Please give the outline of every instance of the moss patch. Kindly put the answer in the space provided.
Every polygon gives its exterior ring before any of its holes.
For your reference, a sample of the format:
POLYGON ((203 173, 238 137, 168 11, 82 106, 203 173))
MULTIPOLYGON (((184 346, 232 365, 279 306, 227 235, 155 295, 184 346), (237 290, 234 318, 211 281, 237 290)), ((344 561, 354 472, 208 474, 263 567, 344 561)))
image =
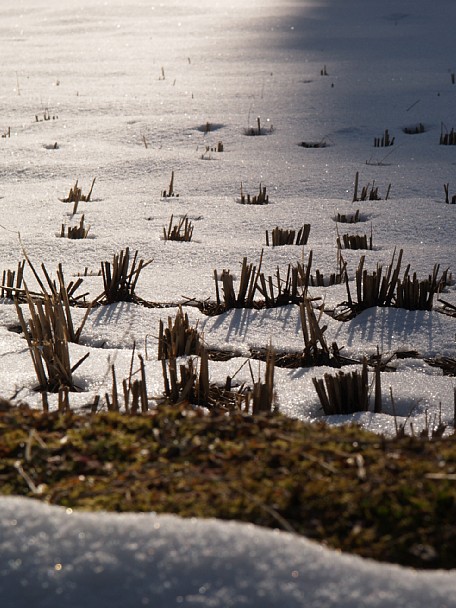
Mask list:
POLYGON ((320 424, 306 424, 283 416, 207 415, 199 411, 174 406, 160 408, 146 415, 95 414, 91 416, 47 414, 25 408, 7 408, 0 412, 0 493, 39 498, 50 503, 88 510, 168 512, 187 517, 214 517, 239 520, 295 532, 334 548, 383 561, 424 568, 456 568, 456 438, 452 437, 430 441, 414 438, 387 440, 356 427, 331 427, 320 424))

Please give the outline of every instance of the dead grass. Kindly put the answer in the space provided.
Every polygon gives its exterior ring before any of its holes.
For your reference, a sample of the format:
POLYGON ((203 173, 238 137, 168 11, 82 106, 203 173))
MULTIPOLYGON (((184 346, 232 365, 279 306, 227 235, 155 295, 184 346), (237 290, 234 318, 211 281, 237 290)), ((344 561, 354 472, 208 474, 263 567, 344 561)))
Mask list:
POLYGON ((432 274, 427 279, 419 280, 416 274, 410 275, 410 265, 406 269, 401 279, 399 275, 402 261, 403 252, 401 248, 395 263, 396 252, 394 252, 390 265, 384 270, 382 266, 378 264, 375 270, 369 272, 364 268, 365 256, 362 256, 355 274, 356 293, 357 301, 353 301, 349 286, 348 279, 346 280, 348 313, 343 313, 338 318, 343 321, 368 308, 379 306, 403 308, 409 310, 431 310, 433 306, 433 298, 452 280, 446 269, 439 278, 439 265, 435 265, 432 274))
POLYGON ((137 284, 141 271, 150 264, 152 260, 146 262, 142 259, 138 259, 138 250, 135 253, 131 261, 129 247, 117 254, 114 254, 112 263, 107 261, 101 263, 101 269, 103 278, 104 290, 95 300, 104 304, 110 304, 121 301, 132 302, 136 301, 137 297, 135 292, 137 284))
POLYGON ((69 203, 89 202, 91 198, 96 178, 92 180, 91 186, 87 195, 83 194, 81 189, 78 185, 78 180, 76 180, 75 185, 71 187, 69 193, 66 198, 60 199, 62 202, 69 203))
POLYGON ((427 130, 424 124, 420 122, 416 124, 403 127, 402 131, 406 134, 411 135, 421 134, 425 132, 427 130))
POLYGON ((189 242, 192 240, 193 232, 193 226, 192 222, 188 218, 186 214, 178 220, 177 223, 173 223, 174 221, 174 217, 172 214, 171 216, 167 230, 164 226, 163 231, 164 240, 167 241, 171 240, 181 242, 189 242))
POLYGON ((359 249, 372 250, 373 248, 373 237, 371 232, 370 236, 366 235, 356 234, 352 235, 348 234, 343 234, 342 237, 338 236, 337 239, 337 245, 339 249, 361 250, 359 249))
POLYGON ((167 191, 166 189, 162 191, 161 195, 163 199, 171 198, 175 197, 179 197, 179 194, 174 192, 174 171, 172 171, 171 176, 170 182, 167 191))
POLYGON ((449 191, 449 183, 445 183, 447 184, 444 184, 445 198, 445 203, 448 204, 456 204, 456 194, 451 196, 451 200, 450 198, 449 191))
POLYGON ((310 224, 304 224, 298 231, 291 229, 286 229, 275 227, 271 232, 271 238, 268 233, 270 232, 266 231, 266 246, 269 246, 271 242, 272 247, 288 245, 297 245, 302 246, 307 244, 310 232, 311 226, 310 224))
POLYGON ((75 330, 71 316, 68 297, 63 299, 55 294, 43 294, 42 299, 34 300, 25 284, 25 298, 28 306, 30 318, 26 321, 20 305, 16 299, 16 308, 20 324, 28 345, 38 382, 37 390, 43 391, 43 405, 47 410, 47 401, 44 392, 58 392, 64 389, 72 391, 79 390, 73 381, 73 373, 85 360, 89 356, 89 352, 79 360, 75 365, 71 365, 68 344, 72 342, 78 342, 89 311, 89 308, 79 328, 75 330))
POLYGON ((90 230, 90 226, 86 227, 84 223, 85 219, 85 215, 82 215, 79 225, 70 227, 68 226, 65 233, 65 225, 62 223, 60 236, 63 238, 65 237, 71 239, 83 239, 87 238, 90 230))
POLYGON ((266 187, 261 185, 261 182, 259 186, 258 194, 251 196, 248 192, 247 196, 244 192, 242 183, 241 182, 240 193, 240 197, 239 201, 241 204, 254 205, 264 205, 269 203, 269 197, 266 191, 266 187))
POLYGON ((168 316, 168 323, 166 329, 161 319, 159 324, 158 347, 158 360, 176 358, 183 356, 195 355, 199 352, 200 342, 200 336, 197 327, 191 327, 189 321, 187 313, 184 313, 180 305, 174 319, 168 316))
POLYGON ((269 125, 267 129, 261 126, 261 118, 259 115, 256 120, 256 126, 249 126, 244 129, 244 134, 248 136, 261 136, 269 134, 274 131, 272 123, 269 125))
POLYGON ((402 261, 403 252, 402 248, 399 252, 396 263, 394 265, 395 255, 394 251, 391 263, 384 272, 382 265, 377 265, 376 270, 369 272, 364 268, 365 256, 362 256, 355 274, 357 302, 354 307, 347 279, 346 283, 348 300, 350 306, 358 311, 377 306, 392 306, 402 261))
POLYGON ((395 139, 394 137, 390 137, 388 129, 385 129, 384 133, 383 133, 382 137, 374 138, 374 147, 388 147, 394 145, 395 139))
POLYGON ((24 259, 23 261, 19 262, 16 271, 4 270, 2 276, 2 282, 0 290, 0 298, 8 298, 12 299, 17 296, 18 292, 22 289, 23 275, 25 263, 24 259))
MULTIPOLYGON (((361 189, 361 191, 359 194, 359 172, 356 172, 355 178, 353 199, 352 200, 353 202, 368 201, 377 201, 382 200, 379 194, 378 190, 378 186, 375 186, 375 181, 371 184, 369 183, 361 189)), ((387 190, 385 197, 385 200, 388 200, 391 188, 391 184, 389 184, 387 190)))
POLYGON ((236 308, 252 308, 254 304, 254 298, 257 288, 257 284, 262 262, 262 255, 258 266, 258 270, 252 263, 248 263, 247 258, 243 258, 241 273, 237 294, 234 288, 234 279, 230 271, 224 269, 220 275, 220 281, 222 285, 222 296, 221 296, 218 283, 219 276, 216 270, 214 270, 214 276, 216 292, 216 303, 217 309, 221 311, 236 308))
POLYGON ((427 279, 419 280, 416 273, 410 276, 408 267, 402 279, 398 279, 396 290, 396 307, 403 308, 409 310, 432 310, 434 297, 447 283, 448 270, 444 271, 441 277, 438 277, 439 269, 439 265, 435 265, 431 276, 430 274, 427 279))
POLYGON ((313 383, 317 392, 323 411, 325 415, 344 415, 369 410, 369 389, 367 364, 364 360, 361 373, 357 371, 347 373, 340 371, 335 375, 325 374, 323 379, 312 378, 313 383))
POLYGON ((361 220, 359 215, 360 211, 358 208, 354 213, 350 214, 346 214, 336 213, 338 214, 334 218, 336 222, 343 223, 357 223, 361 220))
POLYGON ((445 129, 443 123, 441 129, 440 142, 439 140, 440 145, 456 145, 456 133, 453 127, 449 132, 445 129))
POLYGON ((326 148, 328 145, 325 139, 321 139, 323 140, 315 141, 302 141, 300 145, 300 146, 305 148, 312 149, 326 148))

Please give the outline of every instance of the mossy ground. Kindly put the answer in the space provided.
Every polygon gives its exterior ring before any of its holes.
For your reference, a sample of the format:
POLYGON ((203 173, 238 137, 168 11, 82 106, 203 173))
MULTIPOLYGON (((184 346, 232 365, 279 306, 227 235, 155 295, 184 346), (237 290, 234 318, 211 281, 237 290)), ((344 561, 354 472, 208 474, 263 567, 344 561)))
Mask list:
POLYGON ((0 413, 0 493, 33 497, 50 503, 88 510, 168 512, 183 516, 212 517, 237 520, 294 531, 334 548, 383 561, 424 568, 456 568, 456 436, 429 441, 408 437, 388 440, 355 427, 331 427, 320 424, 307 424, 279 415, 267 417, 209 415, 193 409, 163 406, 147 415, 131 416, 110 413, 87 416, 71 414, 46 414, 23 407, 5 408, 0 413))

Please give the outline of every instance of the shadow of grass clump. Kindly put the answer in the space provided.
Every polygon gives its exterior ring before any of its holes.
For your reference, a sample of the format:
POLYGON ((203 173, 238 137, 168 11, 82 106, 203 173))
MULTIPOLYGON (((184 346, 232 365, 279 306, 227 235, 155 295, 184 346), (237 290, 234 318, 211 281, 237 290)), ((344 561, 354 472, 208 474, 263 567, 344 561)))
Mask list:
POLYGON ((110 413, 87 416, 47 414, 1 402, 0 412, 1 458, 0 462, 1 494, 37 497, 49 503, 89 510, 136 511, 175 513, 185 517, 215 517, 248 522, 301 534, 334 548, 383 561, 421 568, 455 568, 456 516, 456 485, 454 481, 456 442, 454 437, 429 441, 410 436, 388 440, 354 426, 330 427, 320 424, 306 424, 278 414, 255 416, 239 413, 229 416, 215 412, 210 415, 188 405, 158 407, 146 416, 130 416, 110 413))

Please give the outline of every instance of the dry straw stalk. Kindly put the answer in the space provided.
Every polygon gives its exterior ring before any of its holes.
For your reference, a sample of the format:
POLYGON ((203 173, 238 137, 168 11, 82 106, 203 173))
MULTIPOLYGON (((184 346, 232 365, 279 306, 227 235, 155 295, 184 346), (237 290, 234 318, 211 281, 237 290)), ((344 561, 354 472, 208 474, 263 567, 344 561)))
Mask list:
POLYGON ((62 223, 60 236, 65 237, 71 239, 83 239, 87 238, 90 230, 90 226, 85 227, 84 222, 86 216, 82 215, 80 222, 78 226, 68 227, 65 234, 65 227, 62 223))
POLYGON ((82 189, 78 185, 78 180, 76 180, 75 185, 71 187, 68 195, 65 199, 60 199, 64 202, 68 202, 77 203, 81 201, 89 202, 90 201, 96 179, 95 177, 92 181, 90 189, 87 195, 82 194, 82 189))
POLYGON ((169 240, 183 242, 189 242, 192 240, 193 230, 193 226, 192 222, 188 219, 187 215, 183 216, 176 224, 173 224, 174 218, 172 214, 170 220, 167 230, 164 226, 163 230, 164 240, 167 241, 169 240))
POLYGON ((107 261, 101 263, 101 268, 104 287, 103 293, 98 296, 97 301, 101 300, 105 304, 109 304, 122 301, 132 302, 137 300, 135 292, 136 287, 141 271, 150 264, 152 260, 146 262, 142 259, 138 260, 138 251, 135 252, 132 262, 130 259, 130 251, 128 247, 117 254, 115 254, 111 263, 107 261))
POLYGON ((71 367, 68 344, 71 340, 75 341, 79 339, 88 311, 79 329, 75 332, 67 304, 57 297, 44 294, 42 300, 34 300, 25 284, 25 296, 30 314, 30 321, 26 323, 21 307, 16 299, 16 308, 20 324, 28 344, 39 385, 37 390, 57 392, 63 388, 70 390, 78 390, 73 381, 72 374, 90 354, 88 353, 71 367))
POLYGON ((309 224, 304 224, 298 231, 291 229, 284 229, 277 227, 271 231, 271 240, 268 231, 266 231, 266 245, 269 246, 271 242, 272 247, 288 245, 306 245, 309 237, 311 225, 309 224))
POLYGON ((312 378, 316 390, 325 415, 345 415, 360 411, 368 411, 369 407, 369 389, 367 363, 364 359, 361 372, 356 371, 348 373, 338 372, 335 376, 325 373, 323 379, 312 378))
POLYGON ((179 307, 174 320, 168 316, 168 325, 165 329, 162 319, 159 323, 158 354, 158 360, 168 359, 183 356, 187 356, 198 353, 200 344, 199 334, 196 328, 191 327, 189 321, 187 313, 183 314, 182 306, 179 307))

